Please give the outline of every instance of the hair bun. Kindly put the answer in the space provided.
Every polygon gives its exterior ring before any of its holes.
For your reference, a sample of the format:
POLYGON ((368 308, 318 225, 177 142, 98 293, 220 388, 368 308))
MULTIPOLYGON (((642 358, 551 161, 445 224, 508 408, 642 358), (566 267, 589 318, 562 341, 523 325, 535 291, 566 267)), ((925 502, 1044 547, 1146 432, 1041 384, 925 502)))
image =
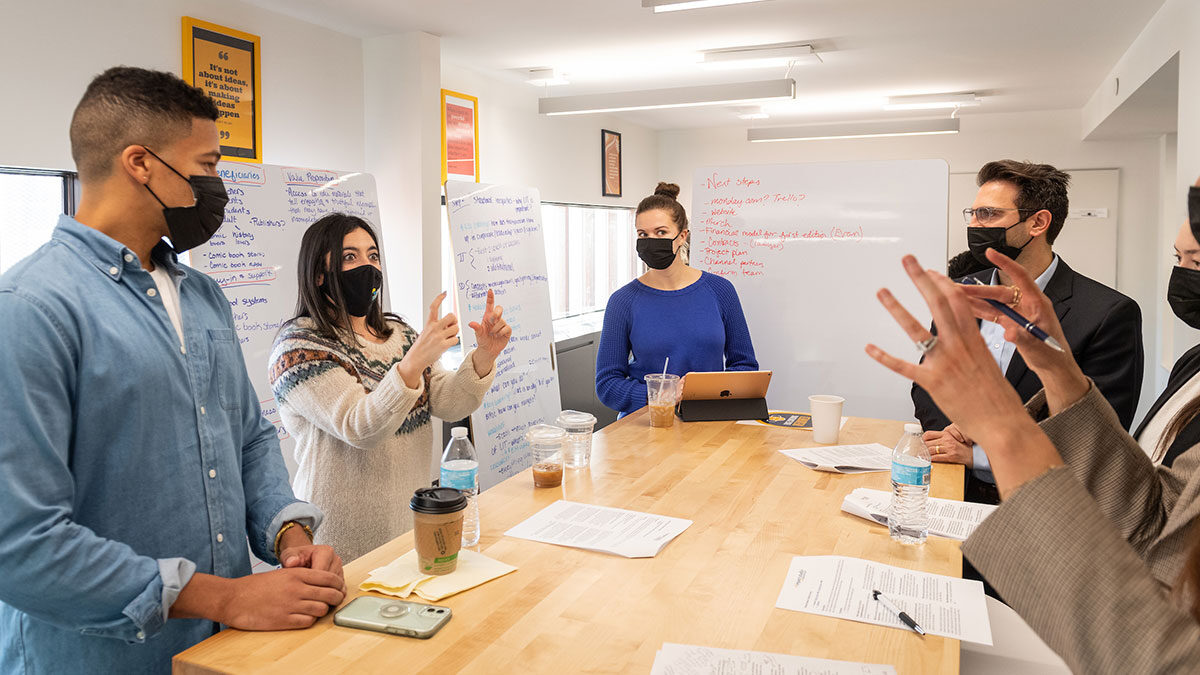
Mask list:
POLYGON ((667 197, 671 199, 676 199, 680 193, 680 188, 678 184, 663 182, 659 182, 653 194, 667 197))

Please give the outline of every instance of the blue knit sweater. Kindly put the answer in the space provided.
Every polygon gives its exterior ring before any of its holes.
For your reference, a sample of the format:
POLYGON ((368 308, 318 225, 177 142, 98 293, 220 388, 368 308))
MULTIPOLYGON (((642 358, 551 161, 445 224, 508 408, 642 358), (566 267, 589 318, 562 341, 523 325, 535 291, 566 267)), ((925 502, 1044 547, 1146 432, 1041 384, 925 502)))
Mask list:
POLYGON ((647 405, 646 373, 662 373, 665 359, 669 357, 668 372, 683 376, 689 372, 758 369, 749 331, 736 291, 729 280, 703 271, 699 280, 681 290, 667 291, 653 289, 635 279, 612 294, 607 304, 597 357, 596 384, 598 397, 607 407, 622 413, 632 412, 647 405))

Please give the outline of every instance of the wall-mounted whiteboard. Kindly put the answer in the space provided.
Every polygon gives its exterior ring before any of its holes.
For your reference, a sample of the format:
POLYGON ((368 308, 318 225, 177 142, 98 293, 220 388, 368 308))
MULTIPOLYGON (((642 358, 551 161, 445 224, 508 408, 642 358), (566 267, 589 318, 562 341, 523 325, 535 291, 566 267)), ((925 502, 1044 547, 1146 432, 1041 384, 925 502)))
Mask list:
POLYGON ((916 361, 917 350, 874 297, 878 288, 889 287, 920 321, 927 323, 930 315, 899 264, 903 253, 914 253, 925 266, 945 271, 948 165, 941 160, 918 160, 719 167, 697 169, 693 186, 691 264, 729 279, 737 290, 746 315, 760 367, 774 372, 767 399, 771 408, 807 411, 809 394, 834 394, 846 397, 845 415, 908 420, 914 413, 909 393, 910 383, 877 364, 863 352, 870 341, 898 356, 916 361))
POLYGON ((359 216, 371 223, 378 237, 379 215, 374 178, 369 174, 223 161, 217 168, 230 197, 223 225, 208 243, 190 251, 190 265, 216 279, 229 300, 246 365, 265 417, 275 425, 290 475, 295 475, 294 442, 282 424, 267 376, 271 348, 280 325, 294 315, 298 292, 297 265, 301 239, 308 226, 325 215, 336 211, 359 216))
POLYGON ((511 341, 496 363, 496 376, 479 409, 471 417, 474 443, 479 461, 479 489, 484 490, 531 466, 531 454, 523 433, 537 423, 554 423, 562 408, 554 360, 552 320, 539 195, 537 189, 450 181, 445 186, 455 282, 465 352, 475 347, 475 334, 466 324, 481 319, 489 287, 512 330, 511 341))

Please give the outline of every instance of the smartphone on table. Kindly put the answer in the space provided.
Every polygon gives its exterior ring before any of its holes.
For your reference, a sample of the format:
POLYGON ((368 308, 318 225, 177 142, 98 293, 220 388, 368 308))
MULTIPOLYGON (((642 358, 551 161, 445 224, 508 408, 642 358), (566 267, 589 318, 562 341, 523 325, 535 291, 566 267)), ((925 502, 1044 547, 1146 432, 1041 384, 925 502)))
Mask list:
POLYGON ((335 625, 424 639, 428 639, 450 620, 452 614, 451 609, 447 607, 410 602, 393 598, 366 595, 356 598, 336 613, 334 617, 335 625))

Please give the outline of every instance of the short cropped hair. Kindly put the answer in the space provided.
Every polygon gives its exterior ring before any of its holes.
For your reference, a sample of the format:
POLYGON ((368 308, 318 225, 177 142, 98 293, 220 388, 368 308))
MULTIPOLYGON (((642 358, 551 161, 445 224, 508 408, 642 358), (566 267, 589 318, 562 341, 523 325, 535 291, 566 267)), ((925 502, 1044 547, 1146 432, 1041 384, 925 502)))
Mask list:
POLYGON ((74 112, 70 127, 71 151, 81 180, 87 182, 106 178, 111 173, 113 159, 130 145, 144 144, 154 148, 167 145, 190 134, 193 118, 217 120, 218 106, 199 88, 191 86, 174 74, 134 67, 119 66, 108 69, 91 81, 74 112))
POLYGON ((1070 175, 1050 165, 1010 160, 1000 160, 987 163, 978 172, 977 185, 981 187, 989 182, 1000 181, 1013 184, 1018 190, 1016 208, 1031 212, 1044 209, 1050 212, 1052 219, 1046 234, 1048 244, 1053 244, 1065 222, 1069 208, 1068 190, 1071 180, 1070 175))

